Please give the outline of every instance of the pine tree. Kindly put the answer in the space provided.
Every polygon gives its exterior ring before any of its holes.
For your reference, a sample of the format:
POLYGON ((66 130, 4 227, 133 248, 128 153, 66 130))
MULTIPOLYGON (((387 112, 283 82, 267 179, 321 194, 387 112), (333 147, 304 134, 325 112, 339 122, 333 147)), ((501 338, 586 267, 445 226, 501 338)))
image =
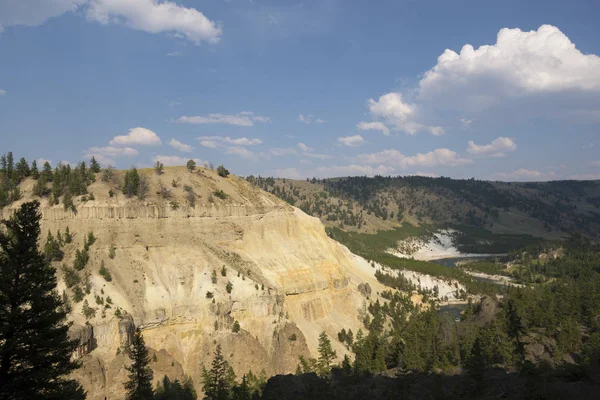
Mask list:
POLYGON ((38 169, 36 160, 33 160, 32 163, 30 172, 33 179, 39 179, 40 174, 38 169))
POLYGON ((232 388, 235 382, 235 375, 230 365, 223 357, 222 352, 221 345, 218 344, 215 351, 215 356, 212 362, 210 371, 203 366, 202 376, 205 396, 203 400, 228 400, 231 394, 232 388))
POLYGON ((101 169, 101 167, 97 160, 96 160, 94 156, 92 156, 92 158, 90 160, 90 166, 89 168, 91 172, 95 173, 99 173, 101 169))
POLYGON ((128 380, 124 385, 127 392, 125 400, 151 400, 153 397, 153 391, 152 386, 153 372, 149 365, 150 359, 141 330, 138 328, 134 334, 131 345, 127 348, 127 353, 133 364, 125 368, 129 371, 128 380))
POLYGON ((49 162, 47 161, 45 161, 43 165, 42 176, 44 176, 45 180, 48 182, 52 182, 53 180, 53 174, 51 166, 49 162))
POLYGON ((330 368, 333 361, 337 355, 333 349, 330 340, 324 330, 319 336, 318 353, 319 351, 318 365, 319 371, 322 376, 329 373, 330 368))
POLYGON ((45 261, 37 246, 40 233, 40 222, 39 203, 36 201, 23 204, 10 220, 2 222, 6 230, 0 230, 0 309, 0 390, 0 399, 85 399, 85 394, 77 382, 66 377, 80 365, 70 357, 78 344, 76 340, 72 341, 68 338, 69 324, 65 323, 67 316, 60 297, 56 291, 56 270, 45 261))
POLYGON ((186 166, 189 172, 192 172, 196 167, 196 162, 194 160, 190 159, 187 163, 186 166))
POLYGON ((17 180, 20 181, 29 176, 30 176, 31 172, 28 163, 24 157, 21 157, 19 161, 16 165, 15 167, 17 176, 17 180))

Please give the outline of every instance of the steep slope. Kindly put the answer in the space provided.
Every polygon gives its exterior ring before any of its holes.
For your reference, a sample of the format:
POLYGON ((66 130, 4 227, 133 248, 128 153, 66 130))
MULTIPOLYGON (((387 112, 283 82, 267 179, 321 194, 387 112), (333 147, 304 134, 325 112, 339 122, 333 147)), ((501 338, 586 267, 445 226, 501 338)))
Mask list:
MULTIPOLYGON (((162 176, 151 170, 140 171, 149 179, 149 194, 145 199, 127 198, 117 188, 123 172, 117 173, 110 182, 97 181, 88 187, 89 195, 75 199, 76 212, 42 199, 42 232, 65 233, 67 226, 73 235, 73 242, 63 246, 65 257, 59 265, 59 290, 73 300, 75 287, 90 290, 79 303, 72 300, 73 335, 80 338, 83 367, 77 373, 91 399, 113 398, 122 394, 127 360, 119 347, 129 340, 133 327, 140 327, 151 350, 156 381, 166 374, 175 379, 187 374, 199 385, 202 365, 209 362, 216 343, 220 343, 226 356, 238 374, 264 369, 267 374, 293 372, 299 355, 316 356, 317 336, 323 329, 333 338, 341 328, 358 330, 362 324, 357 315, 367 299, 357 288, 360 283, 369 283, 374 297, 383 288, 374 277, 374 269, 327 236, 320 221, 234 176, 220 177, 214 171, 201 168, 191 174, 183 168, 167 168, 162 176), (67 289, 62 264, 68 268, 73 265, 78 250, 82 251, 89 231, 97 238, 89 247, 89 260, 83 270, 74 273, 83 282, 67 289), (98 273, 102 264, 110 273, 113 279, 108 281, 98 273), (83 316, 85 301, 97 312, 83 316), (235 320, 242 326, 240 332, 231 332, 235 320), (164 182, 173 182, 166 190, 164 182), (227 282, 233 286, 228 294, 227 282)), ((32 198, 32 181, 26 180, 20 185, 24 198, 1 211, 5 218, 22 202, 32 198)), ((334 340, 339 356, 348 351, 334 340)))

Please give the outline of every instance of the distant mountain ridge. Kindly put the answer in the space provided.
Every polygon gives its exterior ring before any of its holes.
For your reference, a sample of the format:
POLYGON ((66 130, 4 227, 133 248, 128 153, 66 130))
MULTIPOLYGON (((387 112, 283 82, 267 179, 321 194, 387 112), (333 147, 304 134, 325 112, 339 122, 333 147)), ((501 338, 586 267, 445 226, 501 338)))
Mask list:
POLYGON ((471 179, 434 178, 417 176, 395 177, 355 177, 301 181, 295 180, 254 177, 250 176, 246 180, 300 208, 310 215, 319 217, 325 224, 346 230, 370 233, 398 227, 404 222, 417 226, 425 224, 463 226, 487 229, 493 233, 512 234, 526 234, 548 238, 556 238, 576 232, 595 237, 600 233, 600 181, 503 182, 483 181, 471 179))

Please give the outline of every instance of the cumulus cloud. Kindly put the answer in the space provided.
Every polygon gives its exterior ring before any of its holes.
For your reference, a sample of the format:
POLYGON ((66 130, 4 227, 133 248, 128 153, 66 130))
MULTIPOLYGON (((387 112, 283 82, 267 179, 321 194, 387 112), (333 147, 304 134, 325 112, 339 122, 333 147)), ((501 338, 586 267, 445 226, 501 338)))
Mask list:
POLYGON ((545 181, 550 180, 558 178, 555 172, 543 172, 541 171, 521 168, 510 172, 502 173, 496 173, 491 176, 501 180, 530 181, 545 181))
POLYGON ((352 147, 356 147, 361 145, 364 143, 364 139, 359 135, 356 135, 352 136, 342 137, 338 138, 338 142, 346 146, 352 147))
POLYGON ((245 111, 235 115, 216 113, 209 114, 206 116, 183 116, 175 120, 180 123, 197 124, 226 124, 240 126, 253 126, 255 122, 269 122, 271 121, 269 117, 257 116, 254 113, 245 111))
POLYGON ((366 122, 362 121, 364 122, 359 122, 357 125, 357 129, 362 130, 373 130, 382 132, 385 136, 389 136, 390 134, 390 130, 384 123, 380 122, 366 122))
POLYGON ((51 166, 52 164, 52 160, 44 159, 46 158, 40 157, 42 158, 38 158, 36 161, 38 168, 41 168, 47 161, 51 166))
POLYGON ((314 116, 312 115, 307 115, 299 114, 298 119, 298 121, 307 124, 321 124, 326 122, 323 119, 319 118, 314 118, 314 116))
MULTIPOLYGON (((178 156, 157 155, 153 159, 154 164, 158 161, 166 166, 181 166, 186 165, 190 158, 186 158, 178 156)), ((206 164, 206 161, 203 161, 197 158, 193 158, 197 165, 202 165, 206 164)))
POLYGON ((485 145, 478 145, 473 142, 475 141, 469 141, 468 144, 467 152, 472 155, 486 156, 497 157, 501 157, 505 156, 507 152, 512 152, 517 148, 516 144, 513 139, 505 137, 498 137, 489 144, 485 145))
POLYGON ((418 167, 453 166, 471 164, 473 160, 459 156, 455 151, 444 148, 440 148, 426 153, 419 153, 413 156, 407 157, 400 152, 394 149, 385 150, 377 153, 364 154, 358 155, 356 159, 361 163, 372 164, 378 164, 398 166, 402 168, 418 167))
POLYGON ((221 28, 214 22, 210 20, 201 12, 193 8, 187 8, 170 1, 150 0, 89 0, 86 15, 88 19, 104 24, 113 23, 123 23, 131 28, 151 33, 161 33, 165 32, 174 33, 198 44, 204 41, 211 43, 217 43, 222 33, 221 28))
POLYGON ((202 146, 212 148, 221 147, 229 145, 242 146, 250 146, 259 145, 263 143, 260 139, 256 138, 248 138, 246 137, 236 138, 217 136, 202 136, 197 138, 202 146))
POLYGON ((437 64, 425 74, 419 85, 419 99, 430 99, 459 90, 464 95, 487 98, 494 91, 513 96, 542 92, 546 93, 569 90, 600 91, 600 57, 592 54, 587 55, 580 52, 564 33, 556 27, 549 25, 543 25, 536 31, 524 32, 519 29, 502 28, 498 33, 496 44, 482 46, 475 50, 471 44, 464 45, 459 54, 447 48, 438 58, 437 64), (494 83, 491 87, 483 83, 494 83))
POLYGON ((189 145, 183 143, 175 139, 171 139, 168 143, 170 146, 182 152, 191 152, 193 149, 193 147, 189 145))
POLYGON ((161 140, 157 134, 150 130, 146 128, 140 127, 130 128, 128 135, 115 136, 109 143, 110 145, 117 146, 147 145, 152 146, 157 145, 161 145, 161 140))
POLYGON ((6 91, 2 89, 0 89, 0 96, 2 96, 6 94, 6 91))
POLYGON ((133 29, 144 31, 150 33, 172 33, 176 36, 185 38, 197 44, 202 42, 215 43, 219 41, 222 31, 220 27, 195 8, 188 8, 167 0, 18 0, 5 4, 0 2, 0 25, 9 26, 19 25, 32 26, 40 25, 50 18, 62 15, 67 12, 84 9, 87 19, 104 24, 115 23, 123 24, 133 29))
POLYGON ((411 135, 417 134, 420 131, 426 131, 433 135, 440 135, 444 134, 444 129, 438 126, 429 126, 418 122, 419 118, 418 105, 406 103, 403 99, 401 93, 393 92, 380 96, 378 100, 369 99, 367 103, 371 115, 376 119, 382 119, 395 130, 399 130, 411 135))

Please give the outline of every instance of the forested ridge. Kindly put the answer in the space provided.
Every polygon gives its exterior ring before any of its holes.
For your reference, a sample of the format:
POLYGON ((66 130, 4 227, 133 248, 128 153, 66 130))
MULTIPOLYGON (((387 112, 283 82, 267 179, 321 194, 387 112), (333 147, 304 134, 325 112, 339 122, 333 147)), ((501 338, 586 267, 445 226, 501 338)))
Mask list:
POLYGON ((382 229, 389 229, 404 221, 414 224, 461 225, 476 227, 504 233, 527 233, 537 236, 558 235, 575 231, 595 236, 600 230, 600 181, 561 181, 528 183, 483 181, 472 179, 433 178, 420 176, 376 177, 353 177, 330 179, 309 179, 302 181, 249 176, 247 180, 310 214, 321 218, 325 224, 343 229, 373 232, 382 229))

